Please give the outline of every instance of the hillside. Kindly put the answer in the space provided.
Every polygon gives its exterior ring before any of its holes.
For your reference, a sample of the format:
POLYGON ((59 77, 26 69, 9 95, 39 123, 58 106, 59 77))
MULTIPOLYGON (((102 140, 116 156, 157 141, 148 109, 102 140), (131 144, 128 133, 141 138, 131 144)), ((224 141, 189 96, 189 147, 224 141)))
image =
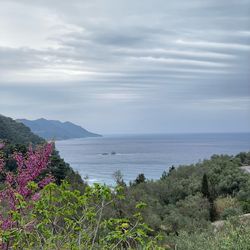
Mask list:
MULTIPOLYGON (((213 155, 210 160, 205 160, 196 164, 180 166, 176 168, 172 167, 168 172, 164 172, 160 180, 152 181, 146 180, 143 174, 139 175, 134 182, 132 182, 126 191, 126 197, 121 205, 122 211, 126 216, 131 213, 131 210, 139 199, 147 204, 143 214, 145 222, 158 232, 162 232, 167 235, 173 234, 177 236, 181 233, 185 232, 188 234, 197 234, 208 230, 212 222, 219 220, 224 220, 229 219, 234 216, 250 213, 250 174, 243 171, 242 167, 250 164, 250 152, 243 152, 235 156, 221 155, 213 155)), ((168 238, 169 241, 178 242, 178 237, 172 239, 168 238)), ((192 244, 192 248, 179 248, 182 249, 204 249, 202 248, 194 248, 192 244)), ((192 241, 191 236, 186 239, 192 241)), ((120 184, 123 180, 118 180, 120 184)), ((187 240, 183 243, 187 244, 187 240)))
MULTIPOLYGON (((16 164, 11 160, 12 154, 15 152, 19 152, 26 153, 29 144, 31 143, 34 145, 42 144, 46 141, 37 135, 36 135, 27 127, 21 122, 17 122, 11 118, 0 115, 0 141, 2 140, 6 142, 3 150, 4 152, 5 159, 9 159, 6 163, 6 169, 12 170, 16 168, 16 164)), ((59 152, 54 149, 51 157, 49 166, 49 170, 54 177, 57 184, 58 184, 65 178, 70 181, 74 185, 80 186, 83 183, 79 174, 73 171, 73 169, 60 157, 59 152)), ((1 175, 0 178, 1 181, 1 175)))
POLYGON ((22 123, 31 129, 32 132, 47 140, 52 139, 59 140, 76 138, 93 137, 99 137, 100 135, 93 133, 90 132, 80 126, 74 124, 70 122, 63 122, 55 120, 47 120, 43 118, 35 120, 19 119, 17 121, 22 123))
POLYGON ((30 129, 23 124, 22 123, 18 123, 14 120, 11 118, 0 115, 0 139, 5 140, 13 144, 27 144, 31 143, 36 144, 42 143, 44 140, 38 136, 32 133, 30 129))

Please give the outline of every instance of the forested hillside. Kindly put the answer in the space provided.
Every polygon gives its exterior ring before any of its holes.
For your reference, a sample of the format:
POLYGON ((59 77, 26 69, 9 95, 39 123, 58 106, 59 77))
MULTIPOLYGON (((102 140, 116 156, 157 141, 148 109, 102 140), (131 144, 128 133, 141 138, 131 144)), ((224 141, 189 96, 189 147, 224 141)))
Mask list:
POLYGON ((5 140, 13 144, 23 144, 27 145, 30 143, 36 144, 45 142, 44 141, 44 139, 32 133, 30 129, 23 124, 22 123, 18 123, 11 118, 0 115, 0 139, 5 140))
MULTIPOLYGON (((17 151, 19 152, 26 153, 30 144, 35 147, 45 143, 44 139, 32 133, 30 129, 23 124, 24 123, 17 122, 11 118, 0 115, 0 141, 4 142, 5 145, 4 150, 5 158, 7 159, 6 164, 6 168, 10 170, 14 170, 16 168, 16 164, 10 158, 13 153, 17 151)), ((54 149, 51 157, 49 166, 48 171, 50 171, 55 178, 56 182, 59 183, 66 178, 66 179, 70 179, 74 180, 75 185, 79 186, 82 182, 81 178, 79 174, 74 172, 72 168, 60 157, 59 152, 54 149)))
POLYGON ((193 165, 189 165, 170 168, 169 172, 164 172, 160 180, 156 181, 147 180, 142 174, 133 182, 127 187, 121 178, 117 181, 125 186, 127 198, 120 210, 126 215, 136 201, 140 200, 144 202, 148 205, 144 212, 145 219, 156 231, 161 230, 167 233, 173 233, 178 234, 180 230, 185 230, 188 232, 193 232, 199 229, 205 228, 210 222, 221 219, 226 219, 231 216, 247 213, 250 213, 250 174, 244 172, 240 167, 249 164, 250 160, 250 153, 240 153, 234 157, 226 155, 215 155, 210 159, 193 165))
POLYGON ((179 249, 188 249, 192 250, 197 249, 224 249, 223 246, 227 249, 249 249, 250 243, 250 215, 243 220, 239 220, 237 216, 250 213, 250 174, 242 170, 240 166, 249 165, 250 161, 250 152, 247 153, 241 153, 235 156, 221 155, 214 155, 211 159, 192 165, 174 167, 172 166, 168 172, 164 172, 160 180, 156 181, 146 180, 145 176, 141 174, 128 186, 124 183, 120 174, 118 174, 117 183, 125 187, 125 200, 117 204, 117 212, 112 216, 129 216, 135 212, 133 208, 138 201, 142 201, 147 205, 143 213, 143 217, 146 223, 152 227, 155 232, 160 232, 164 235, 166 242, 173 246, 179 245, 179 249), (216 232, 211 223, 218 220, 226 220, 225 227, 220 229, 220 234, 216 232))

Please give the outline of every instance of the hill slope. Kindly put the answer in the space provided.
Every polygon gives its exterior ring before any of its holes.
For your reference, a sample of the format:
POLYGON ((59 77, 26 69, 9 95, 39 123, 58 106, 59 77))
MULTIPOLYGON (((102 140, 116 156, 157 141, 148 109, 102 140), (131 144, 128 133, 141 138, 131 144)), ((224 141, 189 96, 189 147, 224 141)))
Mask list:
POLYGON ((14 120, 11 118, 0 115, 0 139, 9 141, 10 143, 17 144, 30 144, 28 143, 38 144, 44 142, 44 140, 38 136, 32 133, 30 129, 23 124, 22 123, 18 123, 14 120))
MULTIPOLYGON (((3 151, 6 162, 5 168, 11 171, 16 168, 16 163, 12 159, 12 154, 15 152, 20 152, 24 154, 27 152, 28 146, 31 142, 33 145, 37 145, 45 143, 45 140, 37 135, 33 134, 31 130, 22 123, 16 121, 11 118, 0 115, 0 141, 2 140, 6 141, 3 151)), ((81 189, 85 185, 82 180, 79 174, 72 169, 68 163, 67 163, 60 157, 59 153, 55 148, 51 156, 50 163, 48 168, 51 173, 54 177, 57 184, 60 184, 63 179, 67 179, 71 184, 72 186, 76 186, 81 189)), ((0 183, 1 181, 1 174, 0 176, 0 183)))
POLYGON ((45 139, 54 139, 58 140, 67 139, 77 138, 92 137, 99 137, 100 135, 92 133, 81 127, 70 122, 62 122, 55 120, 47 120, 43 118, 35 120, 19 119, 17 120, 25 125, 30 128, 33 133, 38 135, 45 139))

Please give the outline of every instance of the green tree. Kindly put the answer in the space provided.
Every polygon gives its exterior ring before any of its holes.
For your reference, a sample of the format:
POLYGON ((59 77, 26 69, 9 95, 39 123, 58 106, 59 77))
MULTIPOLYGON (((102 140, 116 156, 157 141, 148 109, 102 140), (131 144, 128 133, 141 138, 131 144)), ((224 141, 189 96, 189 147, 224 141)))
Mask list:
POLYGON ((203 197, 205 197, 209 199, 210 197, 210 195, 208 183, 208 179, 206 174, 206 172, 203 176, 202 180, 201 191, 203 195, 203 197))
POLYGON ((142 173, 140 174, 139 174, 135 180, 134 184, 135 182, 135 185, 137 185, 141 183, 145 183, 146 181, 145 175, 142 173))
POLYGON ((203 197, 207 198, 210 204, 210 210, 209 208, 210 215, 210 219, 211 221, 215 221, 217 217, 217 214, 214 202, 214 195, 210 192, 208 179, 206 173, 203 175, 202 182, 201 191, 203 195, 203 197))

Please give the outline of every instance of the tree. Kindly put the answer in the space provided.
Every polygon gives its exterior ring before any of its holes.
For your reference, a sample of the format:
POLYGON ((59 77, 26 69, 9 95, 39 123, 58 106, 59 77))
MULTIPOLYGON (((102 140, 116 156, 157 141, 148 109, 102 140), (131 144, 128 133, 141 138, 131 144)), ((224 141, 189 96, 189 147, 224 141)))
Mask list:
POLYGON ((210 204, 210 208, 209 211, 210 215, 210 219, 211 221, 215 221, 216 217, 217 219, 217 214, 216 209, 214 203, 214 198, 212 194, 210 193, 208 179, 206 173, 203 176, 202 180, 202 184, 201 191, 203 195, 203 197, 207 198, 210 204))
POLYGON ((205 197, 209 199, 210 197, 210 195, 208 183, 208 179, 206 173, 203 175, 202 182, 201 191, 203 195, 203 197, 205 197))
POLYGON ((65 163, 65 161, 61 158, 60 157, 58 151, 54 150, 52 153, 50 160, 50 165, 49 163, 48 169, 55 178, 55 181, 57 185, 61 184, 62 180, 64 180, 68 175, 71 169, 70 168, 69 164, 65 163))
POLYGON ((146 179, 144 174, 142 173, 140 174, 139 174, 135 180, 135 185, 137 185, 141 183, 145 183, 146 179))
POLYGON ((170 173, 172 172, 176 169, 175 168, 173 164, 169 169, 168 175, 172 174, 170 173))
POLYGON ((167 172, 164 170, 160 179, 163 180, 165 180, 167 177, 167 172))
POLYGON ((116 171, 113 175, 113 177, 117 185, 120 186, 126 187, 126 184, 123 178, 123 176, 120 170, 116 171))

